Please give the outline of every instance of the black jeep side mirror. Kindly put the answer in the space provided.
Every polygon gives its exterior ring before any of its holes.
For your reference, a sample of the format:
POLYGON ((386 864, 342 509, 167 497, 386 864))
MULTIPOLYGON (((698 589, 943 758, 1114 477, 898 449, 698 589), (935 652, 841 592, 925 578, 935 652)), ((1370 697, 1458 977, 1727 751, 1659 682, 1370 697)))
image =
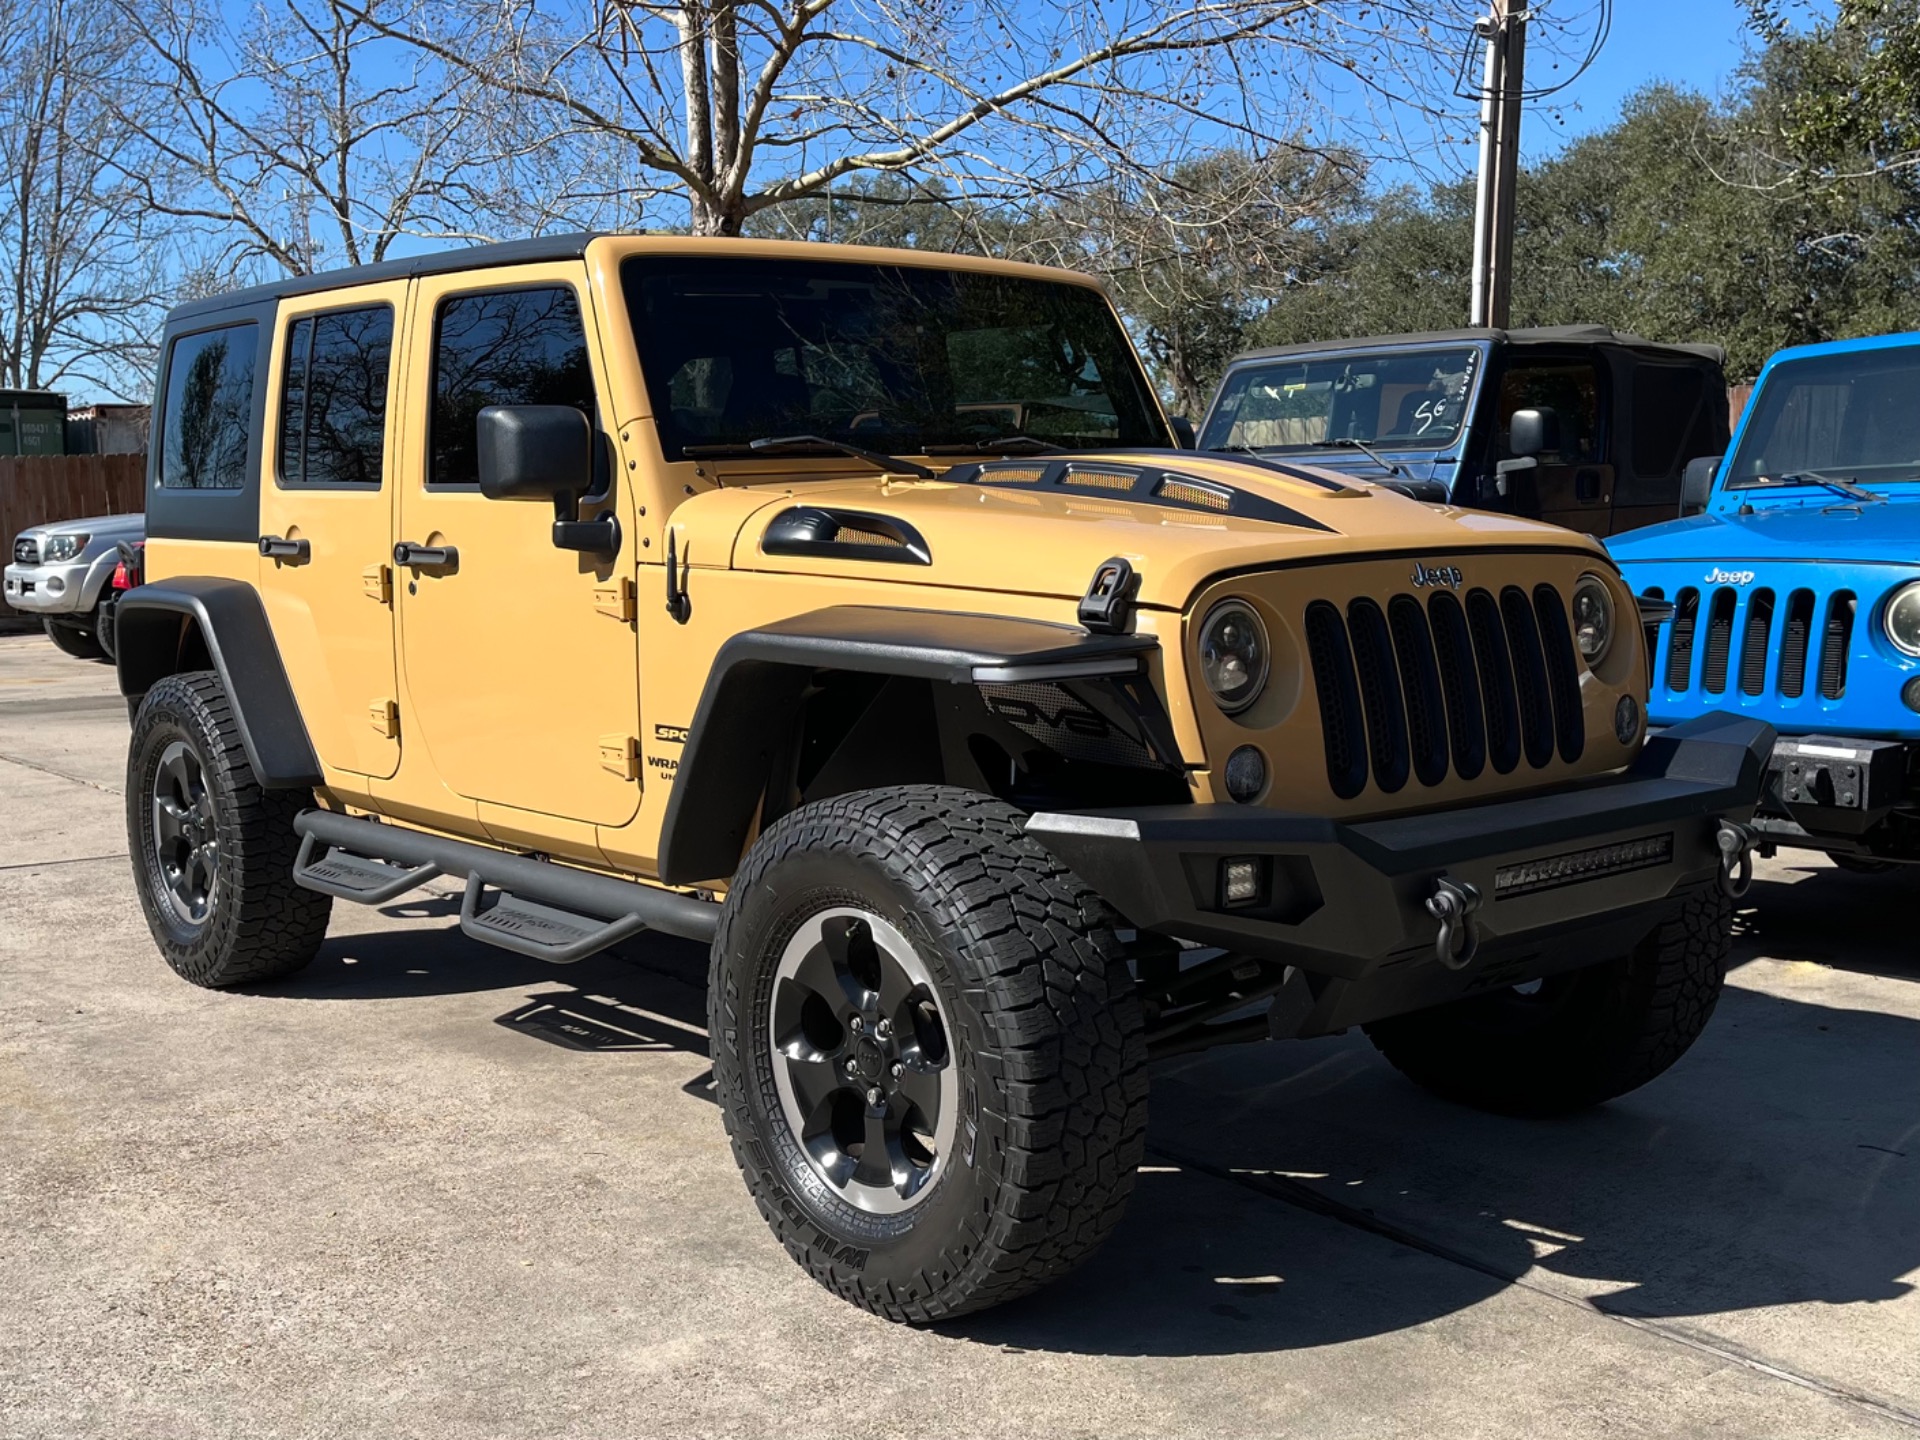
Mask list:
POLYGON ((1680 495, 1679 514, 1683 517, 1703 512, 1707 506, 1717 471, 1723 456, 1716 455, 1696 458, 1688 461, 1684 469, 1680 495))
POLYGON ((1560 422, 1556 411, 1550 408, 1529 408, 1515 411, 1509 422, 1509 449, 1514 457, 1536 457, 1548 454, 1557 455, 1561 449, 1560 422))
POLYGON ((552 541, 557 548, 606 555, 618 553, 621 527, 610 511, 591 521, 578 519, 579 500, 594 486, 593 429, 586 415, 574 407, 549 405, 485 406, 475 419, 479 491, 490 500, 547 499, 554 505, 552 541))
POLYGON ((1558 414, 1550 408, 1528 408, 1515 411, 1510 419, 1508 447, 1514 458, 1499 461, 1496 465, 1495 489, 1500 496, 1508 496, 1511 489, 1509 477, 1513 473, 1537 468, 1540 455, 1558 455, 1560 451, 1560 427, 1558 414))
POLYGON ((588 489, 591 481, 591 424, 582 412, 566 405, 485 406, 476 418, 478 480, 481 493, 489 499, 553 499, 561 493, 576 497, 588 489))
POLYGON ((1189 450, 1195 449, 1197 445, 1196 431, 1192 422, 1187 416, 1170 416, 1168 422, 1179 448, 1189 450))

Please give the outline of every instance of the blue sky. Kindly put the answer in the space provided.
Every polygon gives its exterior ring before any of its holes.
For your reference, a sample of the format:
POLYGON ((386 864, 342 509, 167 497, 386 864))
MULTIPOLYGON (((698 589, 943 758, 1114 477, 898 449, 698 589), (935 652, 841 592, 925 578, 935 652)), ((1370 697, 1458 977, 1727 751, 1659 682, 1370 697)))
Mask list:
MULTIPOLYGON (((1744 9, 1736 0, 1615 0, 1611 36, 1591 68, 1551 103, 1563 108, 1558 125, 1537 107, 1523 119, 1522 154, 1529 162, 1547 157, 1572 138, 1606 126, 1615 117, 1623 100, 1635 90, 1655 80, 1668 80, 1714 95, 1727 86, 1743 57, 1749 36, 1744 9)), ((1548 77, 1529 68, 1529 85, 1546 84, 1548 77)))

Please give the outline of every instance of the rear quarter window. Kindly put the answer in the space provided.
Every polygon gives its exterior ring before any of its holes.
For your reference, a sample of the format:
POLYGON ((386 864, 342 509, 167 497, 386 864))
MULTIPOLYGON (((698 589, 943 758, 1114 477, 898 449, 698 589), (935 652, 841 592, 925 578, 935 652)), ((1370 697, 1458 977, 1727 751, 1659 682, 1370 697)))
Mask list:
POLYGON ((259 325, 249 322, 182 336, 171 343, 161 424, 158 484, 164 490, 240 490, 246 486, 259 325))

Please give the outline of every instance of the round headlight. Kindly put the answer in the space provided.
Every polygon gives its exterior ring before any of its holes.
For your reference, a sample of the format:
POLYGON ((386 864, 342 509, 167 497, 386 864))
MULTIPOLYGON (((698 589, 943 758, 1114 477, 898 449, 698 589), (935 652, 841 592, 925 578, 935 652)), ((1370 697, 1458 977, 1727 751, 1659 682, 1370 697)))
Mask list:
POLYGON ((1609 651, 1614 631, 1614 607, 1611 595, 1604 581, 1595 575, 1586 574, 1577 581, 1572 592, 1572 622, 1576 646, 1589 665, 1597 665, 1609 651))
POLYGON ((1214 699, 1226 714, 1241 712, 1257 699, 1267 681, 1269 665, 1269 646, 1264 626, 1252 608, 1241 600, 1226 600, 1215 606, 1204 619, 1199 638, 1199 657, 1203 678, 1214 699))
POLYGON ((1907 655, 1920 656, 1920 580, 1904 586, 1893 594, 1886 605, 1883 624, 1888 639, 1898 649, 1907 655))

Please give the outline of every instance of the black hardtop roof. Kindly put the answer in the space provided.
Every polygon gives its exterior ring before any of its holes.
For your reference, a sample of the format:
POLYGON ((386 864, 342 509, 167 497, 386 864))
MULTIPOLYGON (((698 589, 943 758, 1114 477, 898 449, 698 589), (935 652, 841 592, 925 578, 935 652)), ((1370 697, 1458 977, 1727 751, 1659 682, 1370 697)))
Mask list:
POLYGON ((286 278, 183 303, 168 313, 167 325, 234 308, 270 303, 291 297, 364 284, 508 264, 547 262, 580 258, 601 232, 582 232, 447 249, 406 258, 286 278))
POLYGON ((1259 349, 1241 353, 1232 363, 1334 352, 1370 350, 1407 345, 1492 341, 1524 345, 1588 345, 1609 344, 1637 350, 1679 353, 1724 365, 1725 350, 1713 344, 1656 342, 1602 325, 1565 325, 1506 329, 1480 327, 1338 339, 1259 349))

